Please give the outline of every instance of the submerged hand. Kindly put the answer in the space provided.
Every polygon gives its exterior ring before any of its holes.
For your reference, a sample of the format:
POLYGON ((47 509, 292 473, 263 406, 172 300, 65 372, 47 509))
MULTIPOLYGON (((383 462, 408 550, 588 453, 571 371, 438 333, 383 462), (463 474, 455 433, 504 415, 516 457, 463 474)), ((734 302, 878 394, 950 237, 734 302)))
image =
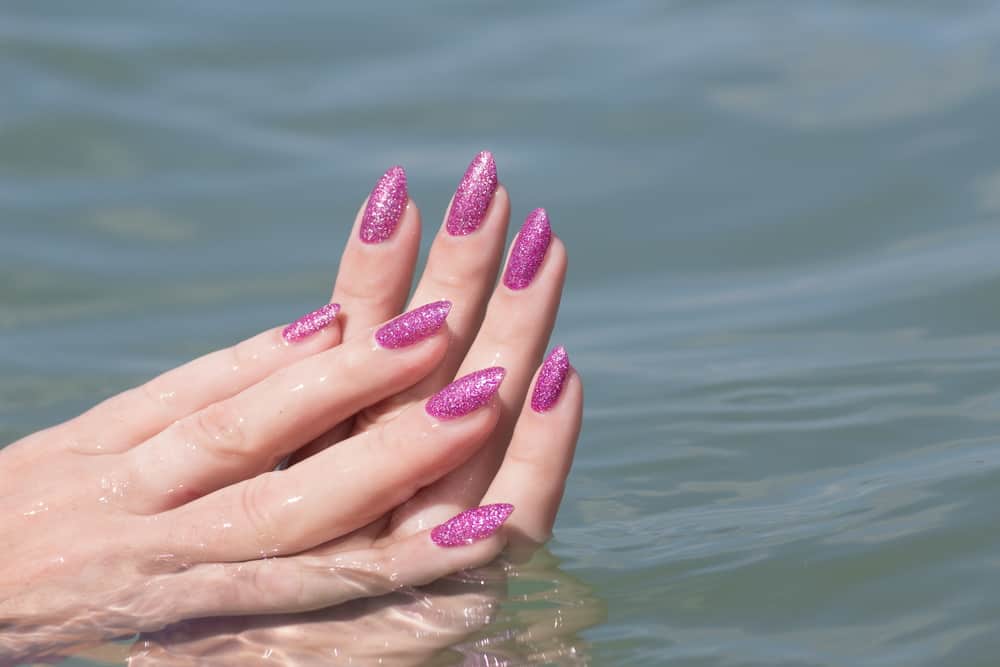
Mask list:
POLYGON ((445 578, 416 589, 410 587, 383 597, 359 599, 334 607, 307 613, 202 619, 175 624, 159 632, 146 634, 133 644, 127 662, 132 667, 203 664, 262 665, 375 665, 398 667, 429 664, 522 665, 589 665, 588 643, 576 633, 604 620, 603 604, 582 584, 554 567, 550 557, 516 565, 501 560, 445 578), (508 579, 523 580, 522 591, 511 600, 507 587, 508 579))

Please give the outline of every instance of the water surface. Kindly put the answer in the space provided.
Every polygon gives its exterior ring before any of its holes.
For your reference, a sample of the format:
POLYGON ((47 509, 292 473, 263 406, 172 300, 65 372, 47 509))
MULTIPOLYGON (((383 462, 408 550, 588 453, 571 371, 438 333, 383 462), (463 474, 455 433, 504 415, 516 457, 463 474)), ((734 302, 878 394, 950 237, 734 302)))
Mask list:
POLYGON ((436 223, 468 159, 483 147, 494 151, 517 218, 544 205, 571 254, 571 270, 557 332, 587 382, 586 420, 577 461, 553 542, 511 585, 494 625, 440 658, 441 664, 472 654, 570 665, 987 665, 1000 653, 994 581, 1000 573, 1000 225, 1000 8, 991 2, 637 2, 410 3, 124 2, 8 2, 0 13, 0 378, 0 439, 6 442, 77 413, 95 401, 195 355, 299 315, 326 298, 354 210, 385 166, 403 163, 428 226, 436 223))

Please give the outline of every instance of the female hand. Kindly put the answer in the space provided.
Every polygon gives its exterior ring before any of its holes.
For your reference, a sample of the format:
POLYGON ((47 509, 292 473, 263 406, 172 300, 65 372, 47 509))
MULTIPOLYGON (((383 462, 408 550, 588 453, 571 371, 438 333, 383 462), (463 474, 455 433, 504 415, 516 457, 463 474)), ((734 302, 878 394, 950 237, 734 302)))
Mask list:
MULTIPOLYGON (((543 210, 532 212, 514 245, 502 283, 492 290, 504 243, 509 208, 505 190, 497 185, 490 154, 476 156, 456 194, 460 211, 480 211, 476 229, 453 224, 454 201, 434 244, 411 303, 453 301, 448 321, 451 338, 443 359, 419 382, 359 412, 346 441, 344 421, 297 454, 290 474, 344 447, 347 442, 381 432, 408 413, 435 406, 443 384, 476 368, 504 366, 506 374, 496 394, 498 420, 471 457, 430 483, 405 490, 404 498, 351 534, 328 541, 294 557, 263 560, 237 565, 238 576, 255 583, 241 588, 241 596, 223 611, 217 602, 205 602, 215 614, 276 613, 314 609, 432 581, 453 571, 489 562, 509 542, 528 551, 549 537, 573 456, 582 413, 582 385, 563 348, 555 348, 540 369, 536 368, 554 323, 566 266, 566 254, 559 240, 551 235, 543 210), (489 506, 501 503, 517 507, 500 533, 475 545, 442 553, 425 531, 471 506, 489 506), (460 198, 470 192, 482 199, 477 207, 460 198), (534 388, 530 401, 525 400, 530 386, 534 388)), ((419 213, 407 196, 405 174, 396 166, 384 174, 356 219, 354 230, 345 250, 333 296, 351 316, 341 320, 348 346, 355 336, 367 340, 372 323, 401 308, 410 284, 419 241, 419 213), (371 238, 372 218, 385 237, 371 238)), ((234 567, 215 570, 221 579, 234 577, 234 567)), ((462 412, 462 400, 453 405, 462 412)))
MULTIPOLYGON (((465 461, 495 426, 503 406, 493 401, 468 414, 430 414, 415 397, 405 408, 398 391, 428 376, 436 366, 455 366, 444 329, 418 342, 393 349, 395 335, 373 342, 370 329, 374 312, 391 313, 394 289, 403 273, 389 269, 384 294, 365 293, 358 285, 375 285, 371 270, 359 270, 343 288, 353 306, 343 324, 353 338, 339 348, 340 322, 291 345, 276 330, 178 369, 101 405, 73 421, 29 437, 2 451, 0 467, 8 492, 2 502, 4 516, 18 518, 0 527, 8 558, 0 569, 1 655, 34 650, 40 646, 155 628, 173 620, 201 615, 310 608, 422 581, 492 558, 505 539, 503 534, 465 549, 441 550, 412 528, 387 525, 387 512, 465 461), (363 408, 393 394, 393 412, 369 412, 353 436, 283 472, 268 472, 277 460, 363 408), (380 576, 359 583, 358 572, 378 567, 380 576), (317 588, 308 589, 310 571, 319 579, 317 588), (386 564, 408 564, 389 575, 386 564), (351 540, 331 541, 354 530, 351 540), (251 559, 292 554, 290 558, 251 559)), ((566 470, 523 499, 532 503, 538 490, 550 499, 524 515, 519 531, 527 535, 547 533, 566 470)), ((561 468, 567 470, 579 417, 579 382, 571 373, 562 409, 566 414, 550 421, 566 424, 561 468)), ((486 488, 480 481, 454 497, 460 507, 486 488)), ((477 322, 465 312, 458 338, 474 334, 477 322)), ((554 313, 554 304, 539 315, 546 338, 554 313)), ((538 436, 538 426, 518 428, 524 442, 538 436)), ((519 364, 513 374, 523 395, 527 381, 519 364)), ((494 382, 480 383, 480 400, 496 389, 494 382)), ((402 224, 393 242, 406 244, 406 224, 402 224)), ((499 474, 500 490, 517 484, 499 474)), ((408 234, 415 254, 417 229, 408 234)), ((467 395, 459 407, 475 407, 467 395)), ((349 270, 350 246, 341 273, 349 270)), ((485 460, 498 458, 495 444, 485 460)), ((401 217, 417 215, 410 205, 401 217)), ((413 396, 427 391, 418 384, 413 396)))
MULTIPOLYGON (((347 433, 365 433, 424 401, 447 382, 479 368, 501 365, 508 372, 497 394, 501 409, 498 425, 471 460, 418 493, 404 505, 351 537, 349 544, 364 545, 381 538, 407 536, 440 522, 467 507, 525 493, 526 481, 540 475, 547 480, 521 501, 546 511, 515 515, 516 532, 531 543, 548 540, 571 461, 580 425, 583 391, 562 347, 551 352, 540 393, 531 410, 525 402, 555 323, 567 266, 567 254, 561 241, 553 234, 544 209, 531 211, 511 248, 501 281, 497 284, 511 208, 506 189, 498 184, 496 165, 490 152, 482 152, 471 161, 431 246, 427 264, 410 300, 410 306, 442 299, 455 303, 448 318, 451 341, 442 362, 420 382, 362 411, 353 422, 343 423, 296 454, 296 462, 339 441, 347 433), (512 438, 535 456, 500 467, 512 438), (565 379, 566 400, 558 398, 565 379), (531 467, 544 464, 541 473, 531 467)), ((403 209, 392 203, 408 200, 405 173, 395 166, 380 179, 359 214, 343 255, 332 298, 352 313, 342 324, 347 339, 403 308, 411 284, 419 247, 420 213, 411 201, 403 209), (387 224, 369 225, 374 212, 401 209, 398 219, 387 224), (393 229, 390 236, 373 238, 365 229, 393 229)))
MULTIPOLYGON (((192 607, 188 583, 205 563, 228 563, 300 552, 361 527, 468 457, 495 424, 499 407, 490 402, 490 386, 478 396, 480 408, 456 419, 438 419, 419 406, 400 414, 381 428, 352 438, 291 471, 271 472, 278 460, 357 410, 420 379, 440 361, 447 348, 446 309, 435 308, 436 317, 423 318, 425 338, 395 349, 378 343, 379 332, 331 348, 340 336, 335 325, 300 343, 288 343, 276 329, 231 348, 217 352, 109 400, 76 419, 31 436, 1 451, 0 460, 5 495, 0 502, 0 537, 5 557, 0 568, 0 655, 40 645, 150 629, 212 608, 192 607)), ((243 595, 236 579, 211 582, 211 593, 224 607, 226 599, 243 595)))

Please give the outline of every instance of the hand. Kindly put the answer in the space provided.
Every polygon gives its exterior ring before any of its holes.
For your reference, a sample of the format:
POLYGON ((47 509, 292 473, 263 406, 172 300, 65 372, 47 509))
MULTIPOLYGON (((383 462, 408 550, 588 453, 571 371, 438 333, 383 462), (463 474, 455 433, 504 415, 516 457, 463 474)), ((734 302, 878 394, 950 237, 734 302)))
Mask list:
POLYGON ((247 666, 279 663, 283 665, 422 665, 433 653, 462 641, 488 623, 496 616, 496 599, 504 586, 504 575, 498 566, 476 569, 474 575, 450 577, 418 590, 409 588, 381 597, 357 599, 341 605, 306 613, 201 619, 172 625, 159 632, 142 635, 132 646, 128 660, 130 667, 208 664, 219 664, 247 666))
POLYGON ((439 362, 447 347, 447 329, 440 328, 415 344, 389 350, 365 336, 332 348, 339 336, 336 325, 292 345, 276 329, 194 362, 103 403, 77 419, 33 435, 1 451, 0 458, 5 494, 0 503, 0 539, 6 555, 0 568, 0 655, 48 644, 151 629, 182 618, 209 612, 244 593, 237 578, 208 580, 206 566, 300 552, 361 527, 468 457, 494 425, 499 407, 488 402, 462 419, 438 420, 419 407, 401 414, 381 429, 356 436, 291 471, 269 472, 280 458, 365 405, 418 380, 439 362), (212 601, 194 601, 186 585, 202 585, 212 601))
POLYGON ((472 664, 481 665, 531 664, 590 665, 587 642, 576 633, 603 621, 604 607, 584 585, 554 567, 553 559, 543 553, 529 562, 515 565, 501 559, 486 566, 451 576, 418 589, 406 589, 382 597, 360 599, 318 611, 296 614, 217 618, 186 621, 140 637, 128 650, 116 645, 117 655, 93 656, 132 667, 205 664, 260 665, 279 663, 286 665, 376 665, 397 667, 428 664, 472 664), (532 592, 509 601, 506 591, 508 576, 520 582, 520 587, 532 592))
MULTIPOLYGON (((500 419, 472 457, 432 483, 406 491, 406 499, 348 536, 333 539, 295 557, 240 564, 238 576, 255 581, 224 613, 234 614, 301 611, 340 603, 359 595, 370 596, 430 581, 459 569, 487 563, 509 540, 516 551, 529 551, 549 537, 571 462, 582 415, 582 384, 559 347, 535 373, 554 321, 566 267, 566 254, 559 240, 551 236, 544 212, 533 212, 514 247, 503 282, 491 294, 503 247, 509 208, 505 190, 496 186, 492 157, 483 153, 470 167, 455 199, 465 192, 487 193, 491 197, 477 207, 460 200, 458 210, 481 210, 478 230, 466 235, 452 235, 454 203, 438 234, 411 303, 453 301, 448 320, 451 340, 443 360, 421 381, 360 412, 345 442, 345 421, 298 453, 289 473, 342 448, 346 442, 380 432, 414 410, 422 411, 425 402, 458 372, 502 363, 507 373, 497 393, 500 419), (510 503, 517 507, 501 535, 444 556, 426 539, 426 530, 469 506, 510 503), (479 187, 467 181, 492 175, 492 187, 479 187), (525 400, 529 387, 535 387, 531 402, 525 400)), ((405 175, 398 166, 385 173, 358 215, 343 257, 333 297, 351 315, 341 320, 347 340, 367 339, 372 324, 402 308, 410 284, 419 244, 420 214, 407 197, 405 175), (371 242, 372 219, 387 210, 395 216, 392 220, 377 219, 376 230, 393 232, 371 242)), ((233 576, 222 569, 219 576, 233 576)))
MULTIPOLYGON (((0 566, 1 656, 58 644, 158 627, 170 621, 199 615, 310 608, 427 580, 491 558, 502 547, 506 532, 464 549, 442 550, 414 530, 387 533, 382 520, 349 540, 331 541, 374 521, 466 460, 492 430, 503 408, 495 401, 457 419, 432 418, 419 402, 372 419, 347 440, 282 472, 268 472, 277 460, 362 409, 419 381, 452 355, 443 329, 410 346, 387 350, 359 333, 339 347, 340 322, 291 345, 276 330, 178 369, 111 400, 70 422, 29 437, 2 451, 0 469, 9 490, 1 505, 4 516, 23 518, 0 527, 9 565, 0 566), (377 578, 358 576, 376 565, 384 568, 377 578), (407 565, 386 576, 386 563, 407 565), (313 590, 302 586, 315 578, 323 584, 313 590), (249 559, 292 554, 288 558, 249 559)), ((520 534, 547 535, 569 463, 579 417, 580 381, 570 372, 563 397, 549 415, 534 414, 519 431, 523 443, 538 437, 548 415, 558 445, 546 456, 546 482, 516 496, 529 503, 543 495, 537 511, 521 512, 520 534)), ((357 314, 346 317, 343 323, 359 332, 362 321, 390 299, 366 299, 362 290, 356 290, 357 314)), ((509 475, 497 475, 501 490, 516 485, 509 475)), ((554 303, 544 318, 545 337, 554 315, 554 303)), ((504 468, 530 468, 530 457, 504 468)), ((467 316, 461 332, 476 331, 467 316)), ((402 224, 397 242, 406 238, 402 224)))
MULTIPOLYGON (((583 396, 577 374, 570 369, 565 379, 565 395, 551 411, 530 409, 525 400, 550 336, 557 313, 567 266, 566 248, 551 231, 545 210, 537 209, 529 215, 512 247, 501 282, 497 284, 511 207, 506 189, 498 184, 494 157, 485 151, 476 156, 463 177, 431 247, 426 267, 409 302, 411 306, 443 299, 455 303, 448 320, 452 337, 443 361, 419 383, 362 411, 354 422, 343 423, 295 455, 297 462, 339 441, 347 433, 359 434, 380 426, 423 401, 449 381, 479 368, 501 365, 508 371, 497 396, 502 407, 498 424, 485 443, 468 462, 417 493, 407 503, 339 544, 366 546, 381 539, 406 537, 475 504, 516 497, 538 509, 533 517, 517 514, 515 531, 525 543, 541 543, 549 538, 578 435, 583 396), (529 458, 500 466, 511 441, 531 441, 524 449, 529 458), (546 479, 528 495, 526 480, 536 476, 546 479), (544 465, 543 471, 531 471, 533 465, 544 465)), ((343 322, 345 337, 350 338, 402 309, 412 282, 420 241, 420 213, 407 194, 405 173, 398 166, 385 173, 358 214, 343 256, 332 297, 352 314, 343 322), (401 210, 391 235, 377 243, 366 242, 372 211, 401 210)), ((568 359, 559 347, 548 366, 568 368, 568 359)))

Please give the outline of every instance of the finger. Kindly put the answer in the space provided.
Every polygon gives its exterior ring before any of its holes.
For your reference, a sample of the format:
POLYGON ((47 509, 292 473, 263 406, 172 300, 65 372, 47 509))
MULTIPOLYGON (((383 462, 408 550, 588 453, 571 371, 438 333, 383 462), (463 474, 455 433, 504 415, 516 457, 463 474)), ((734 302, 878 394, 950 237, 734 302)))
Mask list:
POLYGON ((415 492, 461 464, 480 446, 496 423, 499 409, 493 398, 503 379, 503 369, 491 367, 465 377, 448 386, 425 403, 413 405, 388 424, 352 437, 286 470, 269 472, 228 487, 151 519, 166 522, 168 531, 153 531, 149 535, 168 534, 167 543, 153 546, 200 561, 236 561, 268 555, 295 553, 338 537, 367 524, 412 496, 415 492))
POLYGON ((427 584, 450 574, 489 563, 502 551, 505 541, 502 531, 470 544, 454 548, 441 547, 431 539, 431 531, 425 531, 383 547, 319 555, 304 554, 290 557, 261 559, 246 562, 200 564, 172 576, 166 583, 167 590, 183 591, 176 619, 226 615, 301 612, 342 604, 354 599, 380 596, 402 588, 427 584))
POLYGON ((338 305, 329 304, 301 318, 287 327, 269 330, 234 346, 211 353, 161 375, 140 386, 108 399, 77 418, 57 427, 65 432, 65 436, 57 439, 72 450, 89 454, 103 454, 123 451, 154 435, 175 421, 209 405, 234 395, 261 380, 277 370, 334 346, 340 342, 341 330, 337 322, 338 305))
MULTIPOLYGON (((494 284, 501 259, 509 217, 509 200, 506 190, 497 186, 496 167, 492 154, 484 150, 472 161, 459 185, 431 248, 427 264, 410 302, 414 304, 446 299, 455 304, 449 319, 449 326, 452 336, 445 358, 428 376, 411 388, 361 412, 355 430, 363 430, 390 419, 409 403, 425 399, 453 378, 481 322, 488 296, 494 284)), ((341 440, 345 434, 339 428, 306 446, 294 455, 293 461, 302 460, 341 440)), ((336 293, 336 298, 347 298, 336 293)))
POLYGON ((525 254, 519 240, 528 235, 542 235, 549 232, 548 223, 540 209, 529 216, 510 253, 504 282, 498 286, 490 301, 485 320, 459 372, 464 372, 469 367, 498 363, 508 369, 508 376, 498 396, 503 408, 500 420, 489 441, 472 459, 428 489, 394 514, 394 528, 412 531, 422 525, 422 511, 440 504, 449 509, 478 502, 500 465, 533 374, 542 356, 556 317, 567 265, 565 248, 559 239, 553 236, 547 246, 529 245, 534 255, 525 254), (536 270, 528 282, 520 281, 518 289, 512 289, 505 280, 512 267, 519 267, 521 279, 528 275, 521 270, 533 262, 536 270))
POLYGON ((388 319, 400 312, 409 292, 419 248, 420 234, 420 214, 415 204, 408 199, 407 178, 403 168, 397 166, 389 169, 380 179, 357 215, 342 257, 331 300, 342 304, 344 310, 343 323, 345 340, 364 333, 368 328, 388 319))
POLYGON ((496 166, 492 154, 484 150, 472 161, 459 185, 431 248, 425 269, 414 292, 411 303, 420 303, 440 299, 448 299, 456 305, 449 322, 452 333, 451 344, 443 362, 435 371, 417 385, 394 400, 396 406, 423 399, 454 378, 482 321, 487 301, 495 283, 502 256, 508 226, 510 206, 507 191, 497 184, 496 166))
MULTIPOLYGON (((536 376, 535 385, 548 400, 540 402, 535 400, 526 401, 502 464, 481 503, 509 502, 521 509, 508 523, 508 530, 518 541, 536 545, 549 539, 573 459, 582 419, 583 394, 580 376, 568 366, 568 357, 557 347, 536 376)), ((536 390, 532 399, 538 398, 540 392, 536 390)), ((448 511, 435 509, 435 513, 448 511)))
POLYGON ((413 310, 369 334, 286 367, 236 395, 191 414, 125 454, 128 485, 126 504, 130 510, 143 513, 160 511, 274 467, 281 458, 369 404, 413 384, 438 363, 447 347, 447 331, 442 327, 451 304, 442 301, 413 310))

